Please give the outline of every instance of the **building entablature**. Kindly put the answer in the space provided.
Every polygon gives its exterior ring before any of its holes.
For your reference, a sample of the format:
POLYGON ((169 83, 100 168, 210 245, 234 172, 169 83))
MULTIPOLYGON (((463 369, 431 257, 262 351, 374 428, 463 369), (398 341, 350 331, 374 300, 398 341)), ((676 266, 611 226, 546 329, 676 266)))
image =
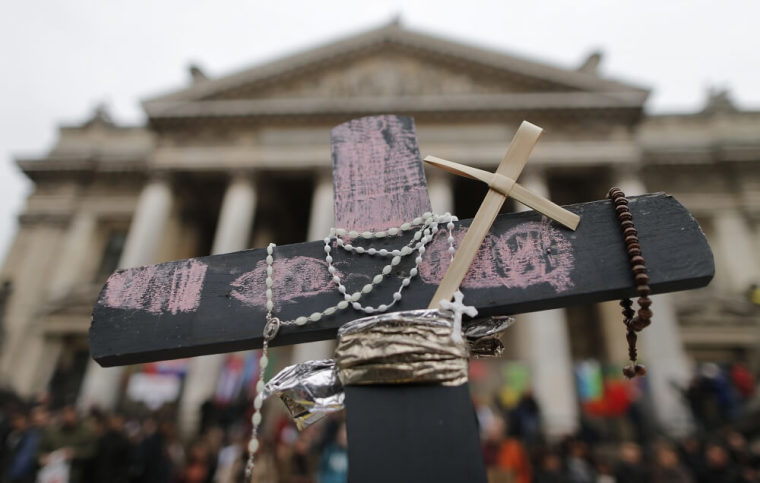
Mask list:
POLYGON ((711 94, 703 111, 692 114, 672 114, 648 116, 642 122, 638 130, 639 142, 642 148, 644 163, 664 165, 670 164, 677 165, 691 164, 696 165, 719 163, 749 163, 760 162, 760 110, 741 110, 728 103, 727 93, 711 94))
POLYGON ((33 181, 62 180, 74 178, 80 180, 90 179, 97 175, 140 173, 146 169, 147 163, 155 144, 155 135, 148 129, 141 126, 117 126, 111 119, 104 107, 99 106, 90 119, 79 126, 60 126, 57 141, 47 155, 34 157, 18 157, 16 161, 21 170, 33 181))
POLYGON ((594 117, 616 117, 624 120, 635 121, 640 119, 644 99, 641 94, 628 92, 604 94, 577 92, 538 93, 472 94, 446 95, 338 98, 299 98, 184 101, 168 101, 146 107, 152 125, 159 130, 172 121, 177 122, 205 121, 217 119, 247 120, 261 123, 280 121, 312 122, 316 121, 331 122, 345 118, 366 116, 390 112, 417 117, 428 120, 461 120, 463 116, 478 119, 500 118, 506 119, 542 116, 573 118, 594 117))

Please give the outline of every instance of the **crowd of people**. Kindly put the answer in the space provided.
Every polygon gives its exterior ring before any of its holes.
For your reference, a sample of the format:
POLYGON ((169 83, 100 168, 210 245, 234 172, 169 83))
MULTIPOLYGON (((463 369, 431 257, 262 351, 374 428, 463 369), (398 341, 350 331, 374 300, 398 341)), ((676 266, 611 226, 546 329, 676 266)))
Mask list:
MULTIPOLYGON (((760 392, 756 391, 754 375, 743 365, 736 362, 723 367, 710 363, 698 365, 691 379, 685 387, 673 386, 673 390, 681 394, 692 427, 686 436, 676 439, 666 437, 651 419, 653 411, 644 408, 644 398, 626 396, 625 410, 612 417, 598 417, 598 412, 583 409, 597 409, 593 403, 582 409, 580 430, 550 445, 544 438, 540 429, 541 409, 529 390, 512 407, 505 407, 497 401, 476 402, 485 459, 491 483, 565 482, 570 483, 666 483, 692 483, 760 482, 760 392)), ((614 381, 609 387, 618 388, 628 386, 630 392, 641 392, 641 386, 614 381)))
MULTIPOLYGON (((634 421, 639 430, 615 435, 582 417, 581 430, 558 441, 548 441, 543 437, 541 407, 529 391, 507 408, 497 400, 475 402, 485 464, 490 483, 564 482, 569 483, 760 482, 760 425, 747 415, 760 414, 749 402, 758 399, 754 386, 740 370, 718 373, 710 366, 696 374, 688 387, 680 388, 695 423, 692 434, 680 439, 669 439, 656 432, 641 430, 639 420, 634 421)), ((244 481, 251 412, 251 402, 245 396, 233 406, 207 402, 200 415, 200 432, 194 437, 180 436, 174 410, 165 407, 159 412, 130 411, 130 416, 93 410, 83 414, 72 405, 51 409, 48 402, 27 403, 16 398, 0 398, 0 482, 46 483, 50 482, 181 483, 227 483, 244 481)), ((269 401, 265 407, 265 417, 253 482, 336 483, 347 481, 348 463, 346 425, 340 412, 299 432, 276 401, 269 401)), ((642 410, 631 404, 631 412, 642 410)))
POLYGON ((482 428, 482 444, 490 483, 674 483, 739 483, 760 482, 760 439, 757 434, 744 434, 735 427, 727 426, 711 433, 699 432, 701 436, 693 435, 679 439, 660 437, 642 443, 631 441, 619 442, 601 441, 583 432, 564 438, 556 444, 548 444, 533 435, 509 427, 515 422, 519 426, 521 416, 511 411, 505 415, 493 414, 488 425, 482 428))
MULTIPOLYGON (((174 419, 167 414, 158 413, 139 418, 126 418, 119 413, 107 414, 95 410, 81 416, 74 406, 65 406, 52 412, 44 405, 26 406, 11 402, 0 409, 0 482, 19 483, 51 482, 88 483, 230 483, 243 481, 247 455, 246 450, 250 428, 243 419, 227 428, 215 425, 205 428, 198 437, 184 442, 178 432, 174 419)), ((346 481, 348 464, 346 428, 339 414, 301 432, 283 415, 271 424, 262 439, 262 448, 258 453, 253 481, 258 482, 337 483, 346 481)))

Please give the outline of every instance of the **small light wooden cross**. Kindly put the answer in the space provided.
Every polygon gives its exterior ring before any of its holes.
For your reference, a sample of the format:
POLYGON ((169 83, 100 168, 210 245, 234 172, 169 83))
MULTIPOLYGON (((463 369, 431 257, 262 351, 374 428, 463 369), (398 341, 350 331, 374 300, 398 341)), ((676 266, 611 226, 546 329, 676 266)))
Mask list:
POLYGON ((524 188, 516 182, 542 132, 541 128, 524 120, 515 135, 505 156, 494 173, 427 155, 424 161, 458 175, 482 181, 488 184, 490 188, 468 230, 454 258, 430 303, 429 308, 437 308, 442 300, 449 301, 458 289, 468 270, 477 252, 507 197, 511 196, 526 205, 571 229, 575 230, 580 220, 579 216, 524 188))

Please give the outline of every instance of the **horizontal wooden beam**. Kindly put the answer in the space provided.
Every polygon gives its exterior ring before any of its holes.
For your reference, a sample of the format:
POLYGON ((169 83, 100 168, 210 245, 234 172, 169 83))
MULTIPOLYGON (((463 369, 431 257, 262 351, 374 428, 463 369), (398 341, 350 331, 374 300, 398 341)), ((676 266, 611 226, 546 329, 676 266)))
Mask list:
MULTIPOLYGON (((265 249, 257 249, 118 271, 109 278, 94 309, 90 335, 90 354, 104 367, 257 348, 261 347, 265 310, 265 249)), ((583 218, 575 233, 532 212, 499 215, 463 285, 466 302, 477 307, 481 315, 514 314, 603 301, 634 295, 633 281, 618 222, 610 202, 605 200, 565 207, 583 218)), ((690 289, 706 286, 715 274, 712 254, 698 223, 676 199, 664 194, 651 194, 631 198, 630 204, 649 271, 653 294, 690 289)), ((273 299, 275 303, 274 314, 286 321, 324 309, 342 300, 326 270, 323 242, 311 242, 275 248, 273 299)), ((425 309, 448 265, 446 234, 440 232, 425 254, 419 276, 413 280, 396 310, 425 309)), ((286 345, 333 338, 341 325, 363 315, 350 308, 304 326, 284 326, 271 345, 286 345)), ((349 289, 357 292, 389 261, 366 255, 351 255, 334 248, 335 265, 346 278, 349 289)), ((373 291, 366 303, 373 306, 388 302, 414 261, 405 259, 389 277, 373 291)), ((400 246, 398 237, 371 241, 377 248, 400 246)), ((460 240, 471 220, 458 222, 455 235, 460 240)))

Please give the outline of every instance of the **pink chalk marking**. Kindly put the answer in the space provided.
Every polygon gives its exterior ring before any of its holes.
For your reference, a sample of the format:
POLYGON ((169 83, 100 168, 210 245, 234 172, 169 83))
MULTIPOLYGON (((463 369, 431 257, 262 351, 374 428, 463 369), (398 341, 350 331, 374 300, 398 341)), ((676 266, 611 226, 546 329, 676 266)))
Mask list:
POLYGON ((431 210, 412 118, 402 118, 388 115, 361 118, 337 126, 331 131, 336 226, 355 231, 381 230, 399 226, 431 210))
MULTIPOLYGON (((523 223, 500 235, 490 235, 486 238, 462 284, 463 288, 486 288, 503 286, 509 288, 524 288, 543 283, 551 285, 558 293, 574 287, 570 275, 576 264, 571 243, 562 232, 551 226, 550 222, 545 220, 541 222, 531 222, 523 223)), ((442 231, 433 241, 419 269, 420 278, 431 285, 440 283, 450 263, 447 246, 446 236, 440 236, 442 231)), ((455 231, 455 237, 459 244, 466 233, 464 229, 455 231)))
MULTIPOLYGON (((331 132, 336 226, 359 232, 397 227, 431 210, 412 118, 386 115, 357 119, 337 126, 331 132)), ((281 310, 283 306, 300 298, 312 296, 336 290, 336 286, 328 272, 326 262, 306 257, 295 257, 291 259, 275 259, 273 266, 273 299, 275 310, 281 310)), ((260 260, 253 270, 242 275, 232 282, 231 296, 249 306, 265 306, 266 263, 260 260)), ((367 275, 351 274, 343 279, 352 286, 362 286, 370 281, 367 275)), ((343 263, 334 263, 338 271, 343 263)))
POLYGON ((112 308, 141 310, 156 314, 166 313, 193 312, 198 308, 206 272, 208 265, 193 259, 185 261, 160 265, 132 268, 114 274, 108 279, 103 297, 104 304, 112 308))
MULTIPOLYGON (((331 291, 337 291, 337 287, 327 270, 327 263, 323 260, 298 256, 288 259, 275 259, 273 263, 273 301, 276 311, 281 310, 283 306, 298 298, 312 296, 331 291)), ((243 274, 230 284, 233 288, 231 295, 242 303, 249 306, 265 306, 266 300, 265 296, 266 262, 262 260, 258 262, 253 270, 243 274)))

